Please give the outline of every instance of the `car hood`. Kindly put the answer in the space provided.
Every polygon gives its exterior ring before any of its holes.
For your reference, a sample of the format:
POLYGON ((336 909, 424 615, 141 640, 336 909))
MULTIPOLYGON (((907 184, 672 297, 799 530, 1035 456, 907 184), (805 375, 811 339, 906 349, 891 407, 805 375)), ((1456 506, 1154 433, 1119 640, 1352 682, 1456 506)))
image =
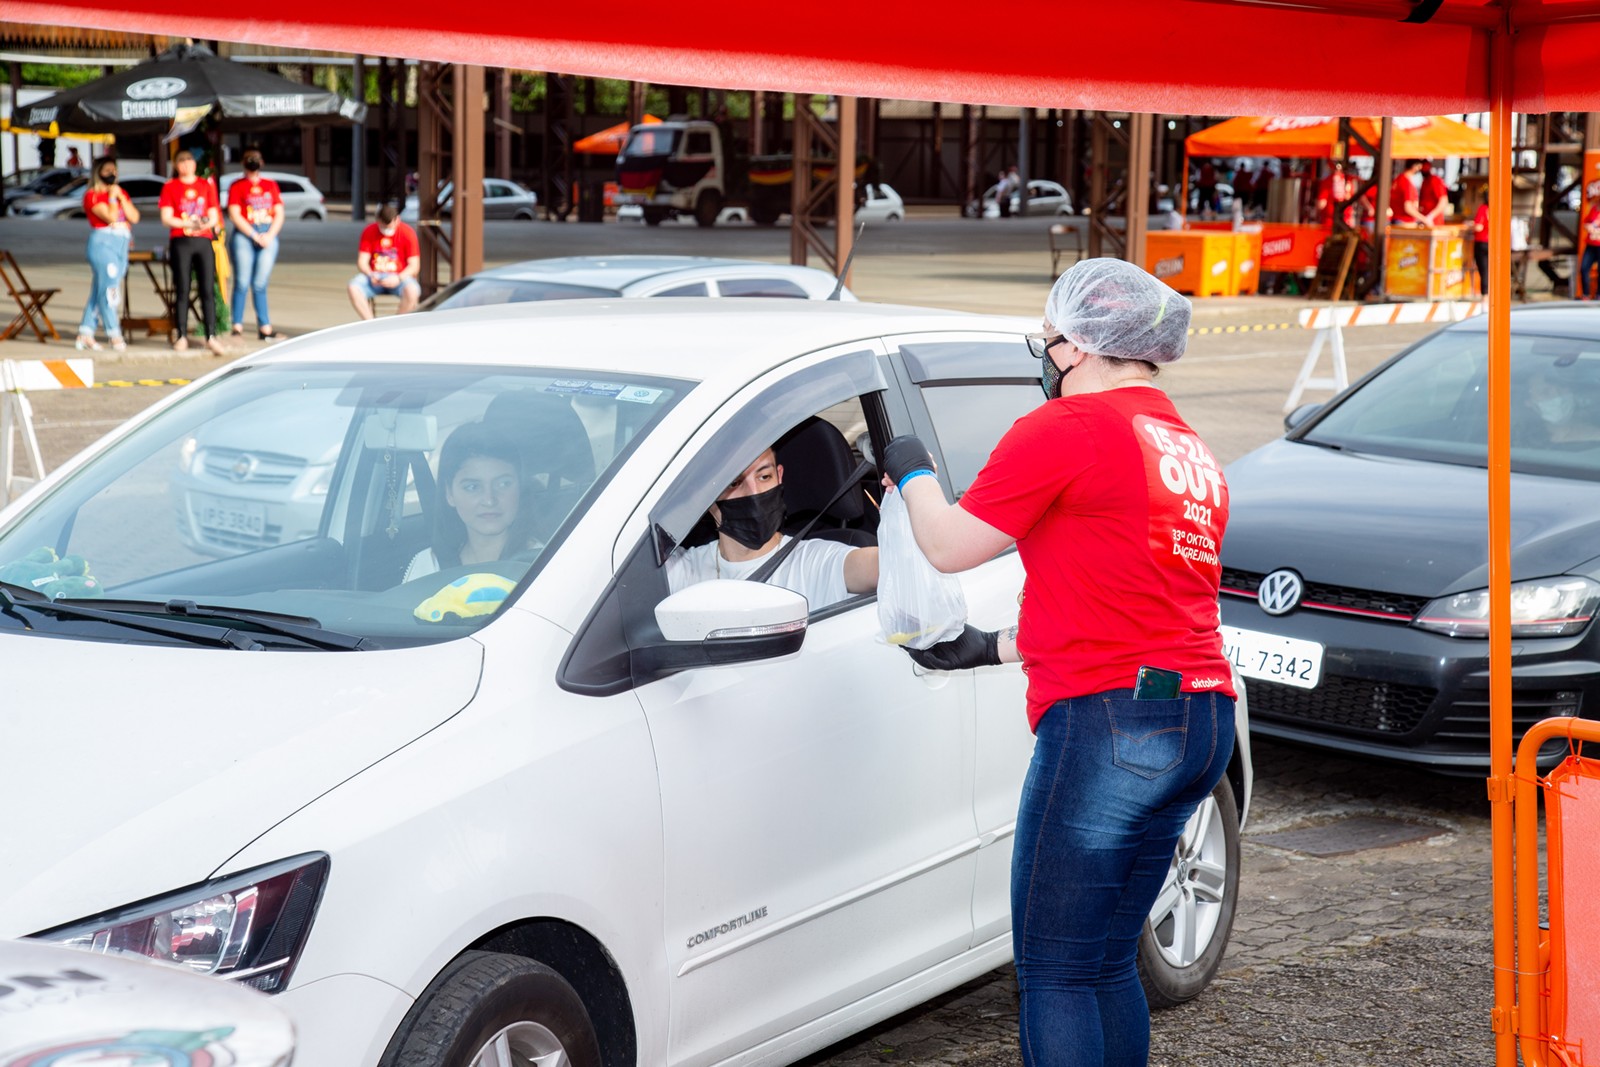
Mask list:
MULTIPOLYGON (((1223 566, 1261 573, 1290 566, 1308 581, 1429 598, 1487 585, 1487 473, 1479 468, 1338 451, 1279 439, 1226 467, 1231 512, 1222 548, 1223 566)), ((1513 581, 1570 572, 1595 557, 1600 541, 1600 484, 1532 475, 1512 475, 1513 581)))
POLYGON ((364 652, 245 652, 119 644, 0 634, 0 659, 8 663, 4 739, 0 744, 0 937, 24 936, 203 881, 250 841, 303 806, 453 716, 471 701, 481 674, 482 646, 471 639, 397 650, 364 652))

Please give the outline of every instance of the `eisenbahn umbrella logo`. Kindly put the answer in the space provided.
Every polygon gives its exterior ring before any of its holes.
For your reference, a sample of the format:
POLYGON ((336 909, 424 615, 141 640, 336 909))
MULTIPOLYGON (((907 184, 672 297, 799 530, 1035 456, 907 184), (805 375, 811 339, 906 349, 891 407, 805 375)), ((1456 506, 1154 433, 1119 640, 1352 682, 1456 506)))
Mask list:
POLYGON ((1258 586, 1258 602, 1263 611, 1274 616, 1282 615, 1293 609, 1299 604, 1304 593, 1302 578, 1293 570, 1281 569, 1268 574, 1258 586))
POLYGON ((127 98, 135 100, 165 100, 182 93, 187 87, 187 82, 181 78, 168 76, 145 79, 131 84, 126 89, 127 98))

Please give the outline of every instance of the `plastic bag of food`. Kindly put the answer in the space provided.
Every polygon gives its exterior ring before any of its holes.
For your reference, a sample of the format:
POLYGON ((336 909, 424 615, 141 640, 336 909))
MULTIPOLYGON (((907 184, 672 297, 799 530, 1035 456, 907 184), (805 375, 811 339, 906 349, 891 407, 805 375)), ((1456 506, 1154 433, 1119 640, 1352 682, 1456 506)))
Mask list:
POLYGON ((958 578, 938 572, 929 562, 915 541, 908 512, 899 492, 885 493, 877 535, 879 548, 878 612, 882 637, 890 644, 925 649, 961 634, 967 618, 967 607, 958 578))

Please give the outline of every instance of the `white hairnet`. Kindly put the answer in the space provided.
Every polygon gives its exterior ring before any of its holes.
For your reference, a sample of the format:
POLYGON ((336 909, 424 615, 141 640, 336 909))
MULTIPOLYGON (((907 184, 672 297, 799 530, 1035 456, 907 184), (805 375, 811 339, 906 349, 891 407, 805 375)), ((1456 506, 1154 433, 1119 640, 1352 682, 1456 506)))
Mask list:
POLYGON ((1085 353, 1164 364, 1179 359, 1185 350, 1192 309, 1190 301, 1146 271, 1124 260, 1098 257, 1077 262, 1057 279, 1048 297, 1045 312, 1046 321, 1085 353))

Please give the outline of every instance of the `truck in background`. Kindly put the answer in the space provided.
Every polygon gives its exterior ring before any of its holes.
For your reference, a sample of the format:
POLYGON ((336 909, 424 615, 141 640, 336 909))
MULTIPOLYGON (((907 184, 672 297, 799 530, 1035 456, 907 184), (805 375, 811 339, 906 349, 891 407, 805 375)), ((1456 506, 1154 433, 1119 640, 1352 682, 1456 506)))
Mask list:
MULTIPOLYGON (((728 126, 704 119, 676 119, 633 126, 615 165, 618 189, 612 201, 618 205, 639 205, 646 223, 653 226, 673 217, 692 216, 700 226, 711 227, 726 207, 743 207, 755 224, 772 225, 791 207, 794 160, 789 154, 749 156, 742 152, 728 126)), ((812 163, 813 181, 832 179, 837 162, 818 160, 812 163)), ((870 168, 870 160, 859 159, 855 174, 858 184, 870 168)))

